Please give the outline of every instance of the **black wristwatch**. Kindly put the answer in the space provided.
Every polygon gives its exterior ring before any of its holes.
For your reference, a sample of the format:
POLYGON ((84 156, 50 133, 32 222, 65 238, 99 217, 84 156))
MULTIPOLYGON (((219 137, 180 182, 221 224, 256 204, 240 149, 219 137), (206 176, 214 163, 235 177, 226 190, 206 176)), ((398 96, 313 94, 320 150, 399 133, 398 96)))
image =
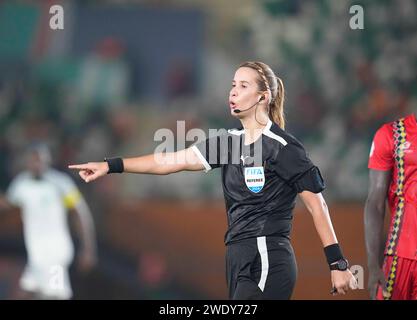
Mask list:
POLYGON ((330 270, 334 270, 343 271, 347 270, 349 266, 348 260, 347 260, 343 258, 332 264, 330 264, 330 270))

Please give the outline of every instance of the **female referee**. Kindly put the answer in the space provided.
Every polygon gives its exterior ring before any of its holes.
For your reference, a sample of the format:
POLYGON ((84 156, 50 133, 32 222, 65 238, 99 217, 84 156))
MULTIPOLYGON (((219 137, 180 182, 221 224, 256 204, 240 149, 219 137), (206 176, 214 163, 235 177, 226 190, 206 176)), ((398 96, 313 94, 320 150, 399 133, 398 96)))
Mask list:
POLYGON ((225 238, 226 249, 226 275, 230 299, 290 299, 295 285, 297 270, 296 262, 290 240, 290 234, 296 197, 298 193, 312 215, 316 229, 322 242, 331 274, 332 294, 344 294, 350 289, 356 289, 357 285, 356 280, 348 268, 348 264, 337 241, 326 204, 321 193, 325 186, 319 170, 308 157, 301 143, 284 130, 285 125, 283 105, 284 101, 284 88, 282 80, 276 76, 269 66, 260 62, 245 62, 239 66, 235 74, 229 96, 230 114, 239 119, 242 127, 196 143, 189 148, 172 153, 158 153, 132 158, 111 158, 104 161, 68 166, 78 170, 81 177, 85 182, 89 182, 107 174, 123 172, 164 175, 185 170, 192 171, 209 170, 220 167, 222 171, 222 183, 227 210, 228 228, 225 238))

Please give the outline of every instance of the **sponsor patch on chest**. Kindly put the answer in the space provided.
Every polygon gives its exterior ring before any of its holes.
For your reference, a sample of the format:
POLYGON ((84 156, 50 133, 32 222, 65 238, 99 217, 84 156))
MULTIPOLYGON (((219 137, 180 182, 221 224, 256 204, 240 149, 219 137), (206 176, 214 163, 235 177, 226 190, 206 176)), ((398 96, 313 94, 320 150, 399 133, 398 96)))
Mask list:
POLYGON ((265 183, 264 167, 248 167, 244 169, 244 176, 246 185, 249 189, 251 191, 255 193, 259 193, 262 189, 265 183))

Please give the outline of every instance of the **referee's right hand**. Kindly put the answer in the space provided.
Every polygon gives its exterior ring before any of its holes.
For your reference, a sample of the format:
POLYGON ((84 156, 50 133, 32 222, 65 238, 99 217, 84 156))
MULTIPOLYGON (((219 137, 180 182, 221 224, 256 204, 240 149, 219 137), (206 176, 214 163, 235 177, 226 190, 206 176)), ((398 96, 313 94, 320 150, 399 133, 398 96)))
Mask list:
POLYGON ((72 169, 79 170, 79 174, 82 179, 87 183, 95 180, 98 178, 107 174, 109 170, 108 163, 106 162, 90 162, 85 164, 69 165, 68 168, 72 169))
POLYGON ((347 293, 349 289, 354 290, 358 288, 358 284, 355 277, 353 275, 349 269, 348 269, 344 271, 334 270, 331 271, 331 277, 332 285, 333 289, 331 293, 334 295, 339 294, 343 294, 343 295, 347 293))

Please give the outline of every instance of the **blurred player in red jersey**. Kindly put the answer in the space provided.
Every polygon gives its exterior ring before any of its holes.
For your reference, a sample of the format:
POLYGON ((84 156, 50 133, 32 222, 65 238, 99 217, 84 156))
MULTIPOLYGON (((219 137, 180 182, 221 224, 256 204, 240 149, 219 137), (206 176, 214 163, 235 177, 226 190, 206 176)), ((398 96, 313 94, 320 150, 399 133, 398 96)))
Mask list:
POLYGON ((372 144, 368 166, 370 170, 369 175, 370 182, 368 196, 365 208, 365 227, 366 245, 368 256, 369 280, 368 285, 372 299, 385 300, 393 299, 398 300, 417 300, 417 123, 415 114, 406 117, 382 126, 376 133, 372 144), (391 213, 390 227, 384 250, 384 230, 385 202, 387 198, 391 213))

